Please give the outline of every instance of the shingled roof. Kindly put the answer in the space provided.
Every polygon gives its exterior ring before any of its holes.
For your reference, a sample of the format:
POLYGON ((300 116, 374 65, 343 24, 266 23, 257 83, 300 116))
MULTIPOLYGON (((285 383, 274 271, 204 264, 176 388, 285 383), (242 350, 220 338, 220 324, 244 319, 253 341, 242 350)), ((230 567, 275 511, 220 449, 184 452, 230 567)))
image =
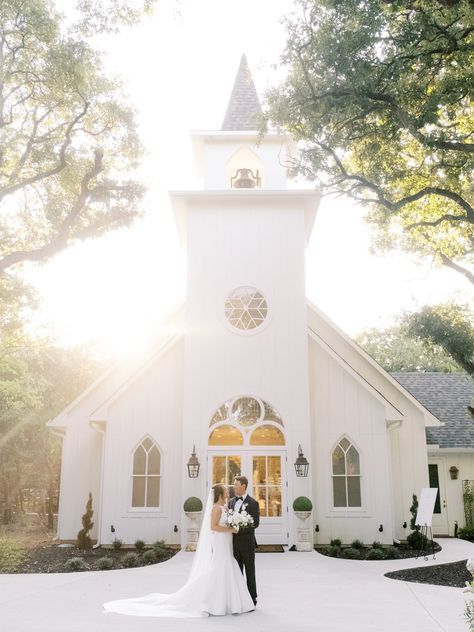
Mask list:
POLYGON ((259 119, 262 114, 261 106, 248 64, 246 56, 242 55, 239 67, 222 126, 220 131, 255 131, 259 129, 259 119))
POLYGON ((441 427, 434 427, 426 428, 427 444, 437 444, 441 448, 474 448, 474 420, 466 407, 474 397, 474 381, 464 373, 444 373, 396 372, 390 374, 425 407, 445 425, 441 427))

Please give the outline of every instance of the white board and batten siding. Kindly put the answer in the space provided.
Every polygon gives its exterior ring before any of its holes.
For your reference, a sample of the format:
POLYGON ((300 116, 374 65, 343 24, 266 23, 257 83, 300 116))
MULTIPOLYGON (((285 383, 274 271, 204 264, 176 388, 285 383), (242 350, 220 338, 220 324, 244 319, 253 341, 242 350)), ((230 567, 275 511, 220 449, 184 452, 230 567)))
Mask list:
POLYGON ((107 426, 104 455, 104 470, 102 492, 102 508, 100 540, 103 544, 111 543, 115 537, 129 544, 140 538, 148 543, 163 539, 170 543, 180 543, 180 533, 175 533, 174 526, 180 524, 182 491, 181 450, 183 383, 183 341, 181 338, 169 349, 114 401, 107 410, 107 426), (132 463, 133 451, 146 437, 150 437, 157 445, 161 453, 160 507, 134 508, 131 501, 132 483, 132 463), (111 532, 111 524, 116 531, 111 532))

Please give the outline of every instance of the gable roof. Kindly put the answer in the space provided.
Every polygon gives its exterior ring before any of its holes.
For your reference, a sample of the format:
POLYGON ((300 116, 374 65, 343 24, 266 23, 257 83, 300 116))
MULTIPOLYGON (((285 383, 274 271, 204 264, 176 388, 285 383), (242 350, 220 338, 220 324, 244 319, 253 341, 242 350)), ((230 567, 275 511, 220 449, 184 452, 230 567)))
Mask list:
POLYGON ((259 129, 259 117, 263 115, 260 103, 247 60, 245 55, 242 55, 240 63, 227 109, 221 129, 223 131, 254 131, 259 129))
POLYGON ((308 330, 317 334, 347 365, 373 388, 396 409, 400 410, 403 401, 408 401, 420 411, 424 419, 425 426, 441 426, 442 422, 400 383, 344 332, 325 314, 307 298, 308 330))
POLYGON ((427 443, 437 445, 441 448, 474 448, 474 420, 468 411, 467 407, 474 395, 474 380, 464 373, 450 373, 432 372, 428 373, 414 372, 393 372, 392 376, 434 415, 446 425, 436 428, 426 428, 427 443))

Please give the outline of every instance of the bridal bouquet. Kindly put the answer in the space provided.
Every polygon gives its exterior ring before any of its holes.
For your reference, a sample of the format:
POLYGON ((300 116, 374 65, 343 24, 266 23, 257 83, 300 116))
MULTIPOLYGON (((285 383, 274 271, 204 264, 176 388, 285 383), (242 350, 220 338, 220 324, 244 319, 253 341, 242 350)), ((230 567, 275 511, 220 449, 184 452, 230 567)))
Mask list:
POLYGON ((229 509, 227 513, 227 524, 232 527, 237 529, 241 532, 252 530, 254 526, 254 522, 253 518, 245 509, 246 505, 243 505, 240 513, 233 510, 229 509))

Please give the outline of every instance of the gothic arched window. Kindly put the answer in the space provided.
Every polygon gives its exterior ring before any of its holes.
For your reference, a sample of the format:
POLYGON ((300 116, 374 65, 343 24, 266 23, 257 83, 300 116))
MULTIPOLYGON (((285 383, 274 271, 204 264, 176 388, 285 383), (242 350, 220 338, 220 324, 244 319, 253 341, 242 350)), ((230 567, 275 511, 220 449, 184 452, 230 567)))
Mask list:
POLYGON ((335 507, 361 507, 360 459, 359 453, 352 443, 344 436, 332 452, 333 505, 335 507))
POLYGON ((137 447, 133 454, 132 483, 132 507, 155 508, 160 506, 161 459, 161 454, 157 445, 147 436, 137 447))

